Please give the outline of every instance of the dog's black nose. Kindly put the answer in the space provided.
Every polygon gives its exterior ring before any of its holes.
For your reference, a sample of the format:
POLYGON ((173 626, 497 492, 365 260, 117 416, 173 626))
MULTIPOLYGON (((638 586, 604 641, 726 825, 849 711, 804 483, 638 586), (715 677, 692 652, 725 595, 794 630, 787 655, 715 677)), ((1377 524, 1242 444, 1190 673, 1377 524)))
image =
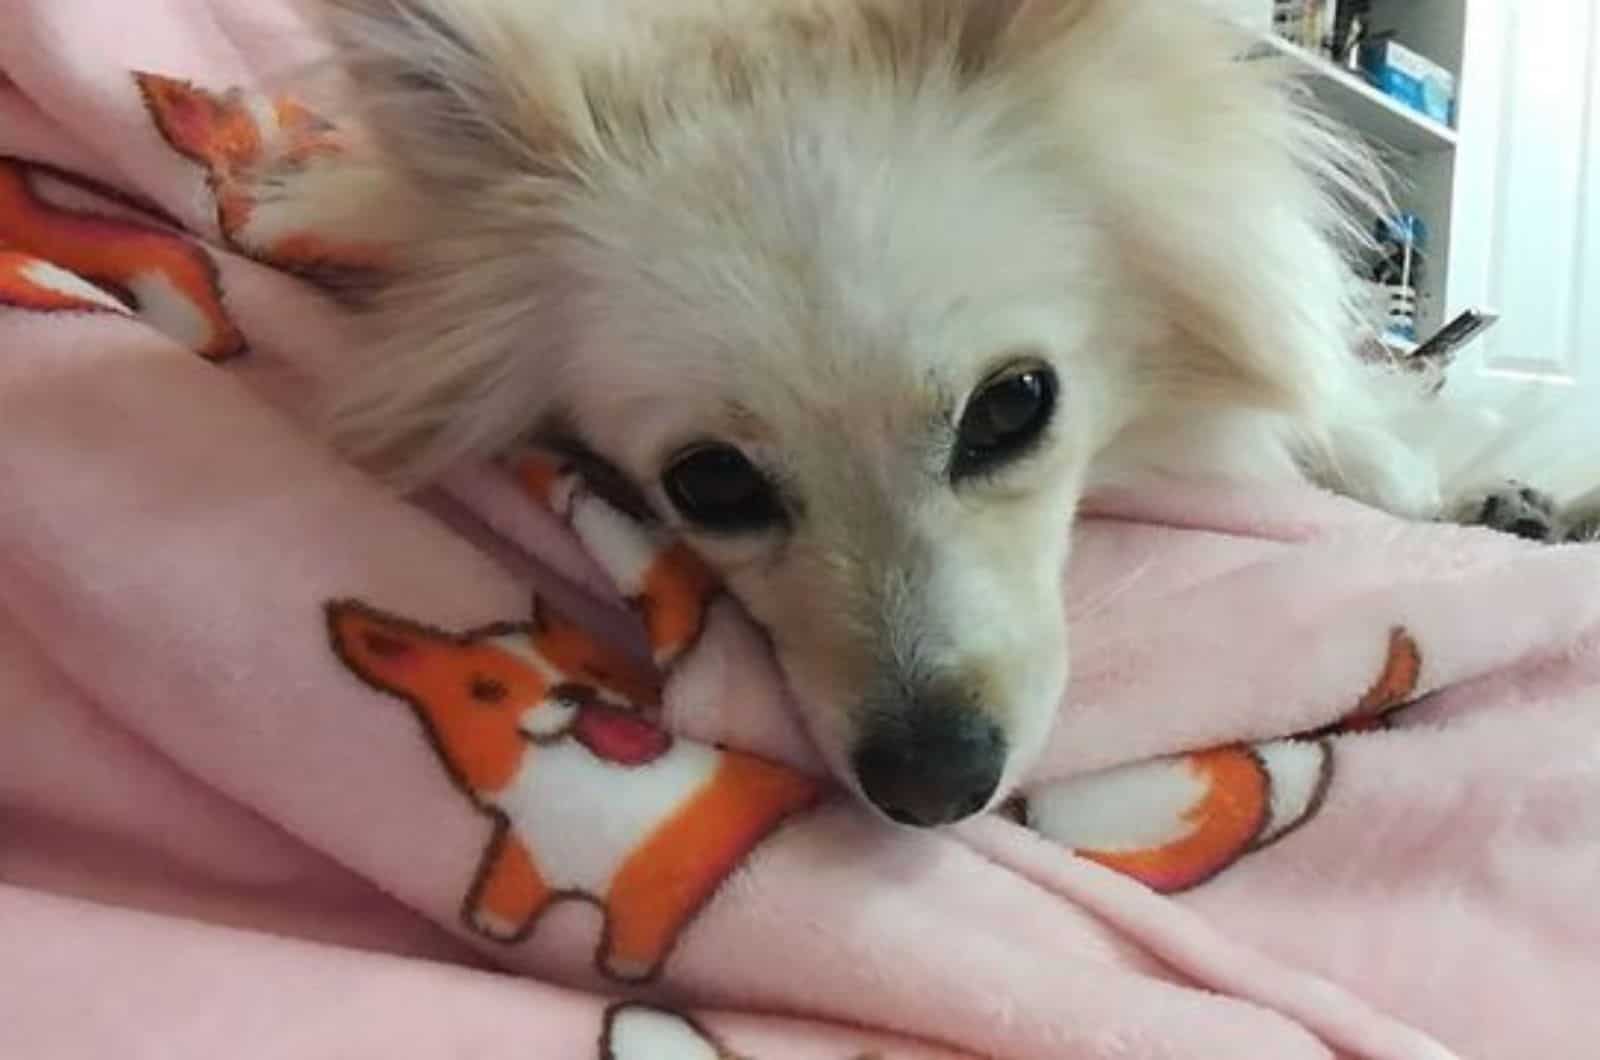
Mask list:
POLYGON ((1007 743, 1003 730, 978 710, 958 703, 934 701, 914 705, 904 713, 884 714, 863 731, 852 758, 852 768, 866 798, 894 822, 917 827, 932 827, 957 821, 980 811, 991 799, 1000 781, 1006 759, 1007 743))

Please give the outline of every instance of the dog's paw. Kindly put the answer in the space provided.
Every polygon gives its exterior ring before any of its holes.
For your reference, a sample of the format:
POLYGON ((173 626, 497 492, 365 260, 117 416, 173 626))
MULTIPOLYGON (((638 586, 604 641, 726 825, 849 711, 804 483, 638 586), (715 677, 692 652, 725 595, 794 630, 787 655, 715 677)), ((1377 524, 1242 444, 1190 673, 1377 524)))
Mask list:
POLYGON ((1600 501, 1592 505, 1576 508, 1565 513, 1562 540, 1571 543, 1600 543, 1600 501))
POLYGON ((1481 526, 1530 540, 1547 542, 1563 539, 1563 533, 1555 499, 1543 492, 1515 481, 1508 481, 1488 489, 1465 495, 1452 508, 1452 521, 1469 526, 1481 526))

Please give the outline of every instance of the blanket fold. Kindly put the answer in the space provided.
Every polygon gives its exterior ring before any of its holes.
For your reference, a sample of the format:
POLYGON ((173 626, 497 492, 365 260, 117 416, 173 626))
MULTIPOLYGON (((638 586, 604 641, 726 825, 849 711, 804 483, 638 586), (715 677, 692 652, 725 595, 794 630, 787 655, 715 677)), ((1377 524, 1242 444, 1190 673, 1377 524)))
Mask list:
POLYGON ((1305 488, 1260 496, 1209 483, 1097 499, 1073 532, 1073 679, 1045 758, 1001 812, 936 834, 891 829, 836 790, 803 732, 763 637, 684 546, 610 507, 560 455, 528 451, 460 472, 415 502, 393 497, 319 447, 296 417, 305 391, 362 325, 338 295, 348 277, 382 267, 384 253, 254 197, 247 173, 267 159, 336 165, 344 127, 278 91, 284 73, 315 55, 315 36, 290 2, 136 0, 111 14, 89 0, 16 0, 0 48, 0 932, 0 1056, 495 1056, 795 1060, 972 1055, 1024 1058, 1584 1057, 1599 1038, 1600 928, 1600 547, 1539 547, 1478 531, 1404 524, 1305 488))

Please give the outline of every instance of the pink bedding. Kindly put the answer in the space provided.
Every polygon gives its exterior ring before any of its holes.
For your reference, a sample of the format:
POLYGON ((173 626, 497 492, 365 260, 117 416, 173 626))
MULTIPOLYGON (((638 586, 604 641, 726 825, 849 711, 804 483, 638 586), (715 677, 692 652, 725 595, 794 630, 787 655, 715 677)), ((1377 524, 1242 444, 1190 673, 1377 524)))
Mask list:
POLYGON ((281 0, 10 0, 0 46, 0 1057, 750 1057, 773 1060, 979 1055, 1021 1058, 1588 1057, 1600 1032, 1600 547, 1535 547, 1484 532, 1401 524, 1308 489, 1263 495, 1175 484, 1157 496, 1103 497, 1080 525, 1072 576, 1075 675, 1046 758, 1005 812, 941 833, 894 831, 834 790, 804 737, 761 636, 686 552, 612 511, 559 462, 539 453, 462 471, 418 504, 395 499, 318 447, 297 417, 306 381, 325 369, 361 324, 337 293, 384 255, 254 201, 247 169, 266 156, 327 165, 343 149, 339 131, 277 93, 274 76, 312 53, 309 31, 281 0))

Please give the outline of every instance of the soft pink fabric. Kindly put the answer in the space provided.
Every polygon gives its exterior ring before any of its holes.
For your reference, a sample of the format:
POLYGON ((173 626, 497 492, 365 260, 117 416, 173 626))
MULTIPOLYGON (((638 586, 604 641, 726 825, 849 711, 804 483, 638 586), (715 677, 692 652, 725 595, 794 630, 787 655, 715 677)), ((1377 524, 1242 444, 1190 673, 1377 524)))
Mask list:
POLYGON ((1006 812, 937 835, 889 829, 828 788, 758 632, 724 599, 695 639, 647 642, 623 601, 643 596, 636 559, 668 554, 563 475, 558 493, 537 495, 508 468, 469 468, 418 505, 399 502, 313 444, 293 416, 299 389, 360 327, 321 280, 373 264, 366 250, 327 245, 309 259, 292 219, 251 214, 218 132, 220 118, 249 120, 267 154, 321 135, 256 93, 315 50, 292 7, 269 0, 11 0, 0 42, 0 494, 0 1057, 714 1057, 720 1051, 770 1060, 977 1054, 1022 1058, 1585 1057, 1600 1038, 1600 650, 1600 549, 1540 548, 1478 532, 1402 524, 1310 491, 1254 495, 1194 485, 1101 500, 1079 527, 1072 579, 1075 677, 1046 759, 1006 812), (629 653, 653 648, 667 672, 660 702, 599 684, 576 700, 544 689, 526 717, 515 760, 475 759, 461 775, 402 686, 433 689, 419 652, 459 662, 486 703, 526 707, 485 668, 546 666, 561 630, 528 625, 533 594, 629 653), (539 888, 517 862, 491 859, 506 791, 528 794, 508 821, 550 883, 595 892, 520 923, 539 888), (709 899, 658 938, 653 902, 709 880, 709 899), (702 836, 707 859, 657 871, 667 837, 702 836), (707 802, 720 789, 770 801, 755 819, 749 801, 707 802))

